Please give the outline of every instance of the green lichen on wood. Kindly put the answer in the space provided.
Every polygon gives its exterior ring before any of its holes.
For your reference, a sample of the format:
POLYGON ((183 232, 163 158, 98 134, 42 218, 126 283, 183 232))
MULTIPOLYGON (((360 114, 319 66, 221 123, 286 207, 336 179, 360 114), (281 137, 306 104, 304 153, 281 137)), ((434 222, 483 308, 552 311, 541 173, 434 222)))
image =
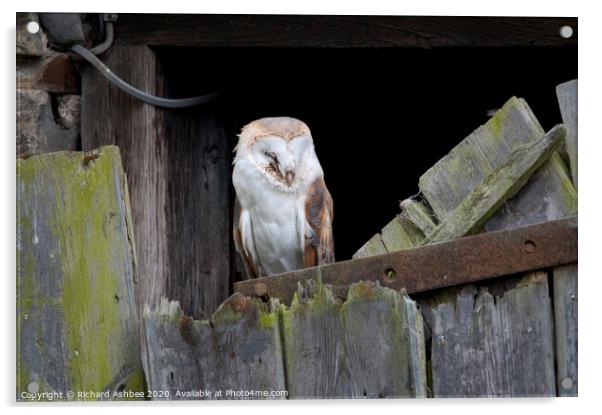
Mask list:
POLYGON ((515 150, 504 164, 493 172, 476 187, 457 207, 422 243, 424 245, 432 243, 445 241, 467 235, 477 229, 496 212, 501 205, 523 187, 530 177, 550 156, 563 142, 565 133, 563 126, 557 126, 548 133, 544 138, 531 144, 524 145, 515 150))
POLYGON ((434 214, 430 210, 423 201, 418 201, 410 198, 403 200, 400 204, 402 211, 401 216, 406 218, 407 220, 421 231, 423 235, 427 235, 435 229, 437 225, 435 222, 434 214))
POLYGON ((366 242, 357 252, 353 254, 352 258, 354 259, 372 256, 387 253, 387 251, 383 242, 380 234, 376 234, 366 242))
MULTIPOLYGON (((146 307, 144 313, 145 357, 149 390, 169 391, 171 399, 178 399, 177 391, 204 390, 220 391, 233 390, 284 390, 284 373, 278 312, 268 310, 277 306, 268 305, 257 299, 252 299, 236 292, 224 302, 208 320, 195 320, 185 315, 177 302, 161 299, 158 309, 152 310, 146 307)), ((223 395, 220 399, 233 399, 223 395)), ((194 399, 199 397, 189 396, 194 399)))
MULTIPOLYGON (((134 268, 133 239, 128 233, 130 222, 127 189, 117 147, 109 146, 86 154, 75 152, 62 152, 36 156, 17 162, 18 212, 18 315, 22 318, 29 304, 56 304, 59 315, 56 338, 37 334, 36 349, 32 348, 28 329, 24 331, 28 344, 19 343, 21 356, 18 372, 20 389, 27 381, 23 375, 53 378, 53 382, 47 382, 49 390, 102 391, 114 383, 115 377, 127 370, 131 371, 130 380, 141 376, 138 348, 138 328, 135 310, 133 279, 134 268), (51 370, 61 372, 61 382, 51 370)), ((40 328, 50 323, 41 316, 36 320, 30 317, 27 322, 40 328)), ((141 382, 133 382, 135 387, 141 387, 141 382)))
POLYGON ((299 288, 299 292, 290 307, 280 306, 285 355, 287 382, 291 398, 390 397, 425 396, 424 341, 422 330, 422 320, 413 301, 409 300, 404 292, 399 293, 373 282, 358 282, 350 287, 344 301, 335 297, 331 290, 319 281, 310 280, 299 288))

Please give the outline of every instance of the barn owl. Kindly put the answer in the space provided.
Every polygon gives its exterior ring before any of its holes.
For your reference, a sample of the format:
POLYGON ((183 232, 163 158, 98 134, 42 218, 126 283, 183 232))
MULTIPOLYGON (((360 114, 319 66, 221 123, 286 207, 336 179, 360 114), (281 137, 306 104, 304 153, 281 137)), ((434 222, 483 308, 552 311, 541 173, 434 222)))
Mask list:
POLYGON ((234 237, 236 248, 241 255, 250 278, 280 273, 334 261, 334 247, 332 233, 333 205, 331 196, 325 185, 322 168, 316 155, 310 130, 304 122, 288 117, 261 118, 243 127, 237 146, 232 177, 237 197, 234 224, 234 237))

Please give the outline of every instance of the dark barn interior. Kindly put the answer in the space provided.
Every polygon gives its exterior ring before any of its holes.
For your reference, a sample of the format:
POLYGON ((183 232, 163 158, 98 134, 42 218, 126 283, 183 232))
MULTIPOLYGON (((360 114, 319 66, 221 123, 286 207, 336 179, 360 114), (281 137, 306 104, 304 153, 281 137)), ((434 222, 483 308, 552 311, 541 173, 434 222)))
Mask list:
MULTIPOLYGON (((335 205, 334 232, 337 260, 346 260, 399 211, 399 201, 418 192, 418 177, 473 130, 486 121, 488 111, 499 107, 513 95, 525 98, 546 130, 562 121, 555 97, 555 85, 577 76, 576 48, 515 48, 450 48, 432 49, 388 48, 352 49, 272 48, 160 48, 158 54, 165 71, 170 96, 182 97, 204 94, 223 87, 224 95, 213 106, 222 118, 233 149, 237 134, 246 123, 265 116, 292 116, 305 121, 310 127, 335 205)), ((187 110, 191 117, 206 107, 187 110)))
POLYGON ((85 67, 82 78, 82 148, 87 151, 109 143, 119 145, 129 184, 140 277, 138 306, 156 304, 161 296, 180 301, 185 312, 197 318, 209 316, 232 292, 232 284, 245 276, 231 237, 234 193, 231 182, 232 152, 241 128, 254 119, 269 116, 296 116, 309 125, 334 203, 334 236, 337 261, 347 259, 399 212, 399 201, 418 193, 418 177, 488 118, 488 112, 500 107, 513 95, 525 98, 546 130, 561 121, 554 86, 576 77, 577 41, 558 36, 561 25, 578 23, 572 18, 510 18, 355 16, 121 15, 115 29, 115 43, 102 59, 122 79, 147 92, 175 98, 193 96, 223 89, 220 98, 208 104, 185 109, 165 110, 143 104, 110 85, 93 68, 85 67))

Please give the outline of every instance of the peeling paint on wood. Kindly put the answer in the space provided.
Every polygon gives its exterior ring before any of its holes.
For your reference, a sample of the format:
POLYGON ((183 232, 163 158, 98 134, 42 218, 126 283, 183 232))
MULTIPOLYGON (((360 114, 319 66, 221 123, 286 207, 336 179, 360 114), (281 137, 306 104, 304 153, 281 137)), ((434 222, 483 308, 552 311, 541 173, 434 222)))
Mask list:
POLYGON ((117 147, 108 146, 87 154, 76 152, 59 152, 17 160, 17 334, 17 399, 21 398, 20 392, 36 388, 38 392, 55 391, 114 391, 120 389, 141 391, 143 382, 139 354, 138 322, 134 293, 136 267, 126 182, 117 147))

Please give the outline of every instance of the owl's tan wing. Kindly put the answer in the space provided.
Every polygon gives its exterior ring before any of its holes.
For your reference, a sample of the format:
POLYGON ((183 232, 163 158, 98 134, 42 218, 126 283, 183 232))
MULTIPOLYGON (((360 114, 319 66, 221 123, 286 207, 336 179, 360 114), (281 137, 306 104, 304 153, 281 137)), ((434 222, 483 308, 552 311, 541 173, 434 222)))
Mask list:
POLYGON ((233 235, 236 249, 241 255, 249 279, 260 277, 259 276, 258 268, 254 261, 250 250, 255 248, 251 246, 245 246, 244 241, 252 240, 252 235, 247 235, 248 232, 251 232, 250 226, 245 226, 245 224, 241 222, 241 214, 242 210, 238 198, 236 198, 234 207, 233 230, 233 235))
POLYGON ((310 237, 306 237, 304 249, 304 265, 308 267, 335 262, 334 251, 334 244, 332 230, 333 208, 333 202, 330 194, 324 182, 323 178, 319 178, 310 186, 305 205, 306 220, 312 229, 314 234, 310 237))

